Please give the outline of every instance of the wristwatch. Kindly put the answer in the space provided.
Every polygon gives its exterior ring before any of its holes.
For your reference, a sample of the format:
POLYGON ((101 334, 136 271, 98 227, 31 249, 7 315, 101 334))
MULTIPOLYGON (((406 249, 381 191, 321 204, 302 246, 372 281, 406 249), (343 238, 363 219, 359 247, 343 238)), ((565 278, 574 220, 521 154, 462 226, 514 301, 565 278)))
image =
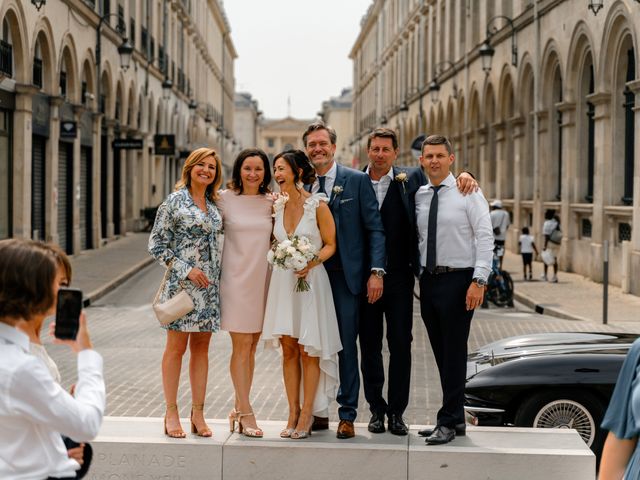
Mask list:
POLYGON ((386 272, 382 269, 378 268, 373 268, 375 269, 371 269, 371 273, 377 277, 379 278, 383 278, 385 276, 386 272))
POLYGON ((487 283, 488 282, 484 279, 479 277, 477 277, 472 280, 477 286, 482 287, 486 287, 487 283))

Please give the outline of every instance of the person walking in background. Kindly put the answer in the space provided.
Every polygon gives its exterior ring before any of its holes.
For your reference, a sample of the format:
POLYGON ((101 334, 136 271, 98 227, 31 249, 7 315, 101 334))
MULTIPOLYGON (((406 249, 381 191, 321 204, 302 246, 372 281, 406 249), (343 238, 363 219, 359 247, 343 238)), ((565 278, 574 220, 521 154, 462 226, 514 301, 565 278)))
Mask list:
POLYGON ((314 248, 315 256, 296 272, 274 267, 268 293, 263 333, 263 339, 266 347, 277 348, 282 346, 283 362, 283 374, 289 409, 288 426, 279 434, 283 438, 301 439, 311 435, 314 413, 325 412, 335 397, 338 383, 338 352, 342 349, 329 279, 323 265, 335 252, 335 225, 327 204, 326 194, 310 194, 300 186, 313 183, 316 172, 303 151, 297 150, 284 152, 274 157, 274 177, 282 193, 274 205, 274 223, 273 234, 277 242, 306 238, 314 248), (306 279, 310 287, 307 291, 298 291, 295 286, 300 278, 306 279))
POLYGON ((545 221, 543 225, 544 244, 543 251, 543 264, 544 272, 542 276, 542 280, 547 281, 549 276, 547 274, 549 265, 553 265, 553 276, 549 281, 556 284, 558 280, 557 274, 558 270, 558 259, 557 261, 562 236, 559 219, 553 209, 548 209, 545 213, 545 221))
MULTIPOLYGON (((365 290, 368 303, 374 303, 382 297, 385 260, 385 238, 376 195, 366 173, 337 164, 334 159, 337 136, 335 130, 321 121, 309 125, 302 137, 307 155, 316 169, 317 177, 310 189, 311 193, 325 193, 329 198, 329 207, 336 225, 337 252, 325 264, 331 285, 337 316, 343 350, 339 354, 340 385, 336 401, 340 404, 338 413, 340 419, 336 436, 341 439, 351 438, 356 434, 353 423, 356 419, 360 380, 359 376, 357 343, 360 315, 360 296, 365 290)), ((316 415, 313 430, 328 429, 328 417, 316 415)))
MULTIPOLYGON (((415 255, 408 253, 417 251, 417 241, 415 231, 415 208, 414 199, 417 189, 427 182, 421 167, 399 167, 394 165, 399 152, 398 140, 395 132, 387 128, 377 128, 368 136, 367 151, 369 163, 365 170, 370 179, 376 195, 385 233, 385 248, 387 258, 383 294, 379 301, 370 304, 366 296, 361 296, 361 318, 359 332, 362 377, 365 396, 371 412, 368 430, 373 433, 383 433, 385 429, 385 414, 388 420, 388 430, 396 435, 407 435, 408 428, 402 416, 408 404, 410 391, 414 274, 419 275, 419 263, 415 255), (385 373, 382 355, 385 320, 387 345, 389 350, 388 380, 386 400, 383 392, 385 373)), ((478 185, 469 173, 463 173, 459 179, 461 188, 473 191, 478 185)))
POLYGON ((496 252, 499 260, 499 268, 502 269, 503 260, 505 251, 505 244, 507 231, 510 224, 510 218, 509 214, 503 207, 501 200, 497 199, 491 202, 491 210, 490 215, 494 237, 494 243, 497 248, 496 252))
POLYGON ((216 204, 223 218, 225 240, 223 249, 220 293, 221 299, 221 329, 229 332, 232 342, 232 350, 229 369, 235 392, 234 408, 229 415, 230 431, 234 431, 237 423, 239 433, 252 437, 263 437, 263 432, 258 426, 251 405, 250 398, 255 362, 255 352, 262 331, 269 276, 267 257, 272 231, 272 199, 269 188, 271 173, 268 157, 262 150, 252 148, 241 151, 234 162, 231 180, 228 184, 229 190, 221 192, 216 204))
POLYGON ((189 372, 192 396, 191 431, 200 436, 210 437, 212 432, 204 420, 204 403, 208 373, 208 352, 211 335, 220 329, 220 307, 219 288, 223 233, 222 219, 215 205, 222 180, 222 163, 214 149, 200 148, 193 151, 185 161, 180 181, 176 185, 176 190, 160 205, 149 240, 148 250, 153 257, 169 269, 169 277, 160 296, 160 303, 168 300, 184 289, 192 299, 195 309, 164 327, 167 331, 167 341, 162 361, 162 376, 166 406, 164 433, 172 438, 182 438, 186 436, 180 424, 177 399, 182 359, 188 345, 190 350, 189 372))
POLYGON ((86 442, 93 439, 99 432, 105 407, 105 392, 102 357, 93 350, 84 313, 80 315, 78 332, 75 340, 55 340, 55 342, 67 345, 78 355, 78 382, 73 396, 62 389, 52 376, 50 370, 40 358, 30 353, 30 336, 15 327, 20 323, 29 324, 22 330, 37 332, 47 316, 54 315, 57 295, 62 276, 56 259, 52 252, 40 243, 29 240, 10 239, 0 241, 0 359, 0 425, 0 479, 17 479, 75 478, 80 465, 68 452, 61 435, 72 438, 78 442, 86 442))
POLYGON ((534 251, 536 256, 538 255, 538 251, 528 227, 522 227, 522 233, 519 238, 519 249, 522 257, 523 265, 523 276, 524 280, 532 280, 532 262, 534 251), (526 273, 528 268, 528 274, 526 273))
POLYGON ((454 439, 457 431, 461 433, 465 429, 464 402, 468 336, 474 309, 481 305, 487 280, 491 270, 494 243, 488 204, 480 190, 464 197, 458 190, 450 168, 455 159, 450 142, 445 136, 431 135, 423 142, 420 162, 429 177, 428 185, 420 187, 415 198, 420 260, 420 264, 424 269, 420 277, 420 299, 421 315, 427 331, 439 372, 443 394, 443 403, 437 415, 436 427, 426 439, 426 444, 444 444, 454 439))

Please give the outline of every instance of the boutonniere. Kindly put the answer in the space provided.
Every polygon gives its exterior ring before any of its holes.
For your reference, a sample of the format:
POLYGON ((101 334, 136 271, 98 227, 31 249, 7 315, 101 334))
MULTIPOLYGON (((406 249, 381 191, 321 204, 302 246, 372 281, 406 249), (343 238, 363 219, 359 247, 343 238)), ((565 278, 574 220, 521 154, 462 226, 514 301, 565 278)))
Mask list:
POLYGON ((405 185, 408 180, 406 172, 400 172, 395 176, 395 180, 402 183, 403 191, 405 193, 406 193, 406 189, 405 185))
POLYGON ((289 198, 288 194, 284 193, 282 193, 278 195, 274 195, 273 212, 272 217, 275 217, 277 213, 278 212, 284 209, 286 203, 288 202, 289 198))
POLYGON ((343 187, 341 186, 334 186, 332 190, 335 195, 338 195, 342 193, 343 191, 343 187))

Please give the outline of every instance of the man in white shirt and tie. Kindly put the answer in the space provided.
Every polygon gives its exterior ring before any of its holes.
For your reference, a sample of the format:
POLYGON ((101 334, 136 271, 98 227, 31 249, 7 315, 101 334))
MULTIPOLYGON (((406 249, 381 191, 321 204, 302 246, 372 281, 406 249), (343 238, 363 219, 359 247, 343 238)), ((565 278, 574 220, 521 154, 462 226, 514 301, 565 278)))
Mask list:
POLYGON ((421 316, 426 327, 439 371, 443 393, 443 404, 437 415, 436 427, 426 439, 426 444, 446 444, 455 438, 456 430, 464 430, 464 390, 466 375, 467 342, 474 309, 481 305, 487 280, 490 273, 494 240, 488 204, 480 190, 465 196, 460 193, 450 169, 455 159, 449 139, 440 135, 430 135, 423 143, 420 161, 429 179, 429 183, 418 190, 415 197, 420 263, 423 269, 420 279, 420 296, 421 316))

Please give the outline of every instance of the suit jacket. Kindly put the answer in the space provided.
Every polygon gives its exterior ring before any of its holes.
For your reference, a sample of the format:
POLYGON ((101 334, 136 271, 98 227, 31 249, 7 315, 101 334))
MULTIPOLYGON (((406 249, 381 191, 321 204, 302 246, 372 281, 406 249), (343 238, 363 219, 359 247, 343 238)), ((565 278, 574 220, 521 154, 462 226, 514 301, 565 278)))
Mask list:
MULTIPOLYGON (((376 196, 368 176, 362 172, 337 164, 337 170, 336 177, 330 198, 329 205, 336 225, 337 243, 337 255, 344 273, 346 282, 352 294, 357 295, 363 291, 371 268, 385 268, 385 241, 384 230, 378 208, 376 196)), ((326 269, 331 270, 337 262, 333 257, 326 262, 326 269)))
MULTIPOLYGON (((420 167, 406 167, 394 165, 392 168, 394 181, 398 182, 402 185, 401 192, 402 202, 409 221, 411 234, 411 252, 410 264, 417 277, 420 269, 418 245, 416 228, 415 207, 415 195, 418 189, 423 185, 427 184, 428 181, 423 171, 420 167), (404 181, 397 178, 403 174, 406 175, 404 181)), ((384 206, 387 197, 385 197, 384 206)))

